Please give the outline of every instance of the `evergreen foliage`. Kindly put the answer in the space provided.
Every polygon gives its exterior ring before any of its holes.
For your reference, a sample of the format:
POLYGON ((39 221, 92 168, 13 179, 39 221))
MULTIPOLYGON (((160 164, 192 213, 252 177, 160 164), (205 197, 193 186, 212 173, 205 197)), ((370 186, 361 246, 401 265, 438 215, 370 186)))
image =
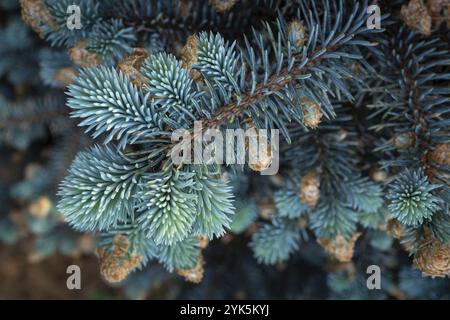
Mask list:
MULTIPOLYGON (((249 246, 257 263, 272 265, 301 257, 313 265, 326 263, 319 253, 312 257, 319 245, 334 260, 347 263, 355 256, 359 258, 359 244, 370 247, 371 256, 361 258, 374 263, 394 252, 397 238, 426 275, 447 276, 450 269, 442 268, 430 248, 450 253, 449 168, 450 54, 439 30, 426 37, 408 28, 397 13, 404 0, 391 4, 375 1, 382 9, 381 29, 367 27, 369 1, 325 0, 276 0, 236 1, 226 10, 207 0, 158 1, 124 0, 107 1, 81 0, 70 1, 40 0, 37 12, 27 12, 28 0, 22 0, 23 19, 52 47, 39 52, 40 74, 45 84, 53 88, 48 97, 12 100, 0 95, 0 142, 22 150, 47 134, 64 142, 76 135, 77 147, 70 149, 72 155, 83 147, 74 158, 64 178, 53 176, 59 184, 57 209, 74 230, 99 236, 100 259, 117 254, 117 236, 126 237, 126 259, 136 258, 127 271, 143 270, 129 277, 138 279, 154 261, 196 283, 203 275, 205 241, 250 236, 249 246), (225 136, 226 129, 278 129, 281 134, 280 155, 280 172, 272 177, 258 176, 256 165, 174 164, 170 156, 175 147, 171 137, 178 128, 195 134, 194 122, 202 121, 203 130, 216 129, 225 136), (69 5, 80 6, 82 29, 70 30, 66 26, 69 5), (74 122, 96 143, 91 147, 79 135, 74 122), (64 109, 57 90, 65 87, 68 98, 64 109)), ((416 281, 407 268, 393 265, 386 290, 372 295, 365 290, 362 276, 353 277, 340 270, 327 273, 328 298, 385 299, 401 288, 415 297, 423 296, 410 285, 416 281), (396 283, 395 272, 405 275, 396 283)), ((8 44, 9 50, 0 49, 0 75, 14 85, 25 80, 28 74, 10 66, 16 52, 23 52, 33 41, 24 26, 13 20, 0 27, 0 41, 8 44)), ((66 148, 58 146, 53 165, 64 162, 66 148)), ((28 185, 19 185, 15 192, 26 194, 28 185)), ((0 230, 8 229, 10 222, 0 220, 0 230)), ((7 233, 4 239, 14 239, 14 233, 7 233)), ((263 281, 264 276, 256 272, 254 276, 263 281)))

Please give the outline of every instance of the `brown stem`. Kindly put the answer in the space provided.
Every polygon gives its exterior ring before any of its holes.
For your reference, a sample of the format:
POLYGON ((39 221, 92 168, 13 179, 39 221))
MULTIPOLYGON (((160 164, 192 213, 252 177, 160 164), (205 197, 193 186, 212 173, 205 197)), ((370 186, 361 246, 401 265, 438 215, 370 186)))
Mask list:
MULTIPOLYGON (((204 121, 203 127, 207 129, 217 128, 219 126, 233 119, 235 117, 242 116, 242 111, 258 101, 259 101, 272 94, 273 91, 281 90, 284 87, 295 80, 297 76, 304 74, 312 67, 323 61, 321 57, 319 57, 314 60, 310 60, 306 65, 301 68, 296 69, 295 67, 289 71, 287 67, 282 69, 279 75, 271 75, 266 83, 259 83, 253 93, 244 95, 239 104, 235 101, 233 101, 218 108, 211 118, 204 121)), ((310 57, 323 50, 319 47, 317 50, 308 56, 310 57)), ((326 51, 333 51, 338 48, 334 46, 330 46, 326 51)))

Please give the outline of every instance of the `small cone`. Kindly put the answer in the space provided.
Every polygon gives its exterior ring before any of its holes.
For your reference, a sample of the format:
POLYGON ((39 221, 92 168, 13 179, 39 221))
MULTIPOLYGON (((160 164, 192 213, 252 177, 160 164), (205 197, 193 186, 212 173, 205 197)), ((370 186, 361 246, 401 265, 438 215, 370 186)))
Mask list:
POLYGON ((180 269, 178 268, 175 270, 177 274, 184 277, 186 281, 191 282, 197 284, 201 282, 203 278, 204 272, 204 263, 203 256, 201 253, 198 259, 195 267, 191 269, 180 269))
POLYGON ((336 259, 340 262, 351 262, 354 252, 354 247, 357 240, 360 237, 361 233, 356 233, 347 241, 343 236, 339 234, 336 238, 332 240, 324 238, 318 239, 317 241, 325 250, 328 254, 336 259))
POLYGON ((117 67, 120 71, 127 75, 130 78, 131 82, 140 87, 147 83, 148 83, 148 79, 144 77, 140 71, 139 71, 145 60, 147 58, 150 56, 149 52, 143 48, 134 48, 132 53, 120 62, 117 67))
POLYGON ((77 71, 72 67, 66 67, 56 70, 56 71, 53 76, 53 80, 60 82, 65 86, 69 86, 73 81, 77 74, 77 71))
POLYGON ((208 237, 200 235, 196 236, 196 238, 198 242, 198 246, 203 249, 207 247, 209 243, 209 241, 208 237))
POLYGON ((429 11, 423 0, 410 0, 409 3, 402 6, 400 14, 402 19, 407 26, 411 29, 419 32, 422 34, 427 36, 431 35, 431 27, 432 19, 429 11))
POLYGON ((49 214, 52 207, 52 203, 48 197, 44 196, 43 196, 41 197, 40 197, 35 201, 31 203, 28 209, 30 214, 35 217, 41 219, 45 219, 48 215, 49 214))
POLYGON ((421 246, 414 256, 414 263, 422 272, 424 276, 437 277, 444 277, 450 275, 450 244, 442 244, 439 240, 434 239, 421 246))
POLYGON ((306 98, 302 98, 301 101, 302 108, 303 112, 303 119, 305 126, 309 127, 309 128, 313 129, 317 128, 321 121, 321 119, 323 115, 322 113, 320 104, 316 103, 315 102, 311 100, 306 98))
POLYGON ((434 149, 428 156, 428 159, 439 164, 444 165, 450 165, 450 144, 438 144, 434 149))
POLYGON ((191 68, 197 62, 198 56, 198 38, 194 35, 189 36, 185 45, 181 50, 180 56, 182 60, 183 64, 182 63, 183 68, 189 70, 189 74, 191 78, 195 81, 199 81, 202 77, 201 73, 197 70, 191 68))
POLYGON ((108 282, 113 283, 121 282, 123 280, 142 262, 143 258, 142 256, 129 253, 129 241, 124 235, 115 235, 113 242, 113 247, 112 251, 108 251, 103 248, 98 248, 96 251, 100 261, 100 273, 108 282))
POLYGON ((59 29, 53 18, 50 12, 46 6, 43 0, 20 0, 21 6, 21 13, 23 21, 29 26, 33 28, 43 39, 44 35, 41 29, 42 24, 49 26, 51 29, 55 30, 59 29))
POLYGON ((404 226, 397 220, 395 219, 389 219, 386 225, 386 233, 390 236, 396 239, 400 239, 404 236, 405 232, 404 226))
POLYGON ((304 25, 303 21, 299 21, 295 20, 290 23, 289 23, 287 31, 289 36, 291 40, 293 40, 295 46, 299 48, 303 47, 304 46, 308 36, 307 35, 307 31, 305 26, 304 25))
POLYGON ((399 134, 393 138, 393 145, 398 149, 406 149, 414 145, 414 136, 412 133, 406 132, 408 133, 403 133, 399 134))
POLYGON ((379 169, 375 169, 370 172, 371 179, 372 178, 374 181, 379 182, 385 182, 389 176, 389 173, 386 171, 379 169))
POLYGON ((96 55, 88 52, 85 47, 85 41, 81 41, 76 44, 74 48, 69 49, 69 55, 72 61, 76 64, 82 67, 92 67, 101 64, 101 58, 96 55))
POLYGON ((238 0, 209 0, 210 5, 214 7, 216 11, 220 12, 224 12, 229 10, 235 5, 238 0))
POLYGON ((249 162, 248 167, 254 171, 260 172, 270 168, 274 159, 273 151, 272 146, 269 141, 263 142, 268 138, 259 134, 259 132, 256 128, 252 127, 248 130, 252 130, 251 136, 255 145, 251 144, 250 141, 246 141, 246 148, 249 153, 249 162))
POLYGON ((315 207, 319 199, 320 195, 320 177, 318 172, 314 171, 310 171, 301 179, 300 188, 300 201, 306 204, 311 208, 315 207))

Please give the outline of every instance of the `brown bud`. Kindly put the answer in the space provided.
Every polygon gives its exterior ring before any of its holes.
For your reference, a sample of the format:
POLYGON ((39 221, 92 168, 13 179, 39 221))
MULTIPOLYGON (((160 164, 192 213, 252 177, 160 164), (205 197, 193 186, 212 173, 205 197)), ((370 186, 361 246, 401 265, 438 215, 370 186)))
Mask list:
POLYGON ((427 6, 430 12, 434 14, 438 14, 443 8, 446 0, 428 0, 427 2, 427 6))
POLYGON ((260 172, 267 169, 272 165, 273 159, 272 147, 270 143, 261 143, 268 139, 267 137, 261 136, 256 128, 250 126, 247 132, 250 132, 249 139, 246 139, 245 146, 249 153, 249 168, 255 171, 260 172))
POLYGON ((42 166, 36 163, 31 163, 27 164, 24 171, 25 171, 25 177, 28 181, 29 180, 33 179, 35 175, 42 167, 42 166))
POLYGON ((319 199, 320 195, 320 174, 316 171, 310 171, 301 179, 300 188, 300 201, 306 204, 311 208, 315 207, 319 199))
POLYGON ((117 66, 118 70, 119 70, 130 78, 131 82, 140 87, 147 83, 148 83, 148 79, 144 77, 140 71, 140 69, 144 62, 150 55, 146 49, 142 48, 134 48, 132 53, 124 58, 117 66))
POLYGON ((402 6, 400 14, 402 19, 407 26, 412 29, 419 32, 424 35, 429 36, 431 33, 431 16, 429 11, 427 7, 422 0, 410 0, 409 3, 402 6))
POLYGON ((209 0, 210 5, 214 7, 216 11, 221 12, 227 11, 231 9, 235 4, 238 0, 209 0))
POLYGON ((189 70, 190 77, 196 81, 200 80, 202 76, 198 70, 192 69, 192 66, 196 63, 198 58, 198 38, 194 35, 189 36, 185 45, 181 50, 180 56, 182 60, 182 64, 183 68, 189 70))
POLYGON ((203 249, 207 247, 209 243, 209 240, 207 236, 199 235, 198 236, 197 234, 196 239, 198 242, 198 246, 203 249))
POLYGON ((417 252, 418 244, 420 243, 421 239, 419 232, 415 231, 413 235, 414 236, 409 236, 402 239, 400 243, 403 249, 408 252, 410 253, 414 253, 417 252))
MULTIPOLYGON (((426 160, 429 161, 434 162, 441 165, 450 165, 450 144, 438 144, 432 151, 427 154, 426 160)), ((445 181, 450 181, 450 173, 443 171, 439 169, 434 166, 430 165, 425 169, 425 173, 428 178, 430 182, 434 182, 437 177, 445 181)))
POLYGON ((388 172, 380 169, 373 169, 370 174, 371 177, 374 181, 379 182, 383 182, 387 180, 388 176, 388 172))
POLYGON ((290 22, 287 29, 290 39, 294 41, 294 45, 299 48, 303 47, 307 39, 307 31, 305 26, 304 25, 303 21, 299 21, 295 20, 291 22, 290 22))
POLYGON ((27 261, 31 264, 36 264, 41 262, 45 259, 45 255, 42 254, 42 253, 35 251, 31 251, 33 252, 29 252, 27 256, 27 261))
POLYGON ((204 255, 200 254, 197 261, 196 265, 193 268, 189 269, 180 269, 178 268, 175 270, 177 274, 185 278, 186 281, 191 282, 197 284, 201 282, 203 277, 204 271, 204 261, 203 256, 204 255))
POLYGON ((332 240, 324 238, 318 239, 317 241, 325 250, 328 254, 336 259, 340 262, 348 262, 352 259, 354 252, 354 247, 357 239, 360 237, 361 233, 356 233, 347 241, 343 236, 339 234, 336 238, 332 240))
POLYGON ((43 0, 20 0, 21 6, 21 12, 22 18, 25 23, 31 27, 42 37, 44 36, 41 29, 42 25, 46 25, 52 29, 57 31, 58 27, 53 18, 50 12, 46 6, 43 0))
POLYGON ((396 135, 393 139, 393 145, 398 149, 406 149, 414 145, 414 137, 413 133, 409 132, 405 132, 407 133, 403 133, 396 135))
POLYGON ((390 236, 396 239, 400 239, 404 236, 405 232, 404 226, 397 220, 395 219, 391 219, 387 221, 386 226, 386 233, 390 236))
POLYGON ((339 141, 340 142, 346 139, 348 135, 348 131, 344 129, 339 129, 335 137, 336 141, 339 141))
POLYGON ((45 196, 41 196, 36 200, 31 203, 28 209, 30 214, 35 217, 41 219, 43 219, 47 217, 52 207, 52 203, 49 198, 45 196))
POLYGON ((450 2, 447 0, 427 0, 427 6, 429 10, 431 16, 432 22, 439 26, 442 22, 446 22, 448 27, 449 25, 450 27, 450 2))
POLYGON ((83 234, 77 238, 76 245, 79 252, 84 254, 91 253, 94 251, 95 246, 95 242, 92 236, 88 234, 83 234))
POLYGON ((266 150, 262 151, 260 149, 257 155, 253 152, 250 152, 250 159, 254 160, 249 162, 249 168, 253 170, 254 171, 260 172, 265 170, 269 168, 272 164, 273 159, 272 150, 270 146, 267 146, 266 150))
POLYGON ((422 272, 424 276, 439 277, 444 277, 450 275, 450 244, 442 244, 439 240, 434 239, 423 244, 419 249, 414 256, 414 263, 422 272))
POLYGON ((76 44, 74 48, 69 49, 69 55, 72 61, 76 64, 82 67, 92 67, 100 64, 101 62, 101 58, 96 55, 91 53, 86 50, 85 45, 86 45, 85 41, 81 41, 76 44))
POLYGON ((115 283, 124 280, 135 268, 139 266, 143 259, 141 255, 132 254, 128 252, 130 247, 129 240, 124 236, 119 234, 114 237, 113 242, 113 247, 111 251, 108 251, 103 248, 98 248, 96 251, 100 261, 100 273, 108 282, 115 283))
POLYGON ((77 71, 72 67, 67 67, 63 68, 57 69, 53 76, 53 80, 60 82, 65 86, 66 86, 70 85, 73 81, 77 74, 77 71))
POLYGON ((322 115, 321 108, 320 104, 316 103, 313 101, 307 98, 303 97, 301 100, 302 107, 304 124, 308 127, 312 129, 313 129, 317 128, 321 121, 322 115))
POLYGON ((443 165, 450 165, 450 144, 437 144, 433 151, 429 153, 428 158, 430 160, 436 163, 443 165))

